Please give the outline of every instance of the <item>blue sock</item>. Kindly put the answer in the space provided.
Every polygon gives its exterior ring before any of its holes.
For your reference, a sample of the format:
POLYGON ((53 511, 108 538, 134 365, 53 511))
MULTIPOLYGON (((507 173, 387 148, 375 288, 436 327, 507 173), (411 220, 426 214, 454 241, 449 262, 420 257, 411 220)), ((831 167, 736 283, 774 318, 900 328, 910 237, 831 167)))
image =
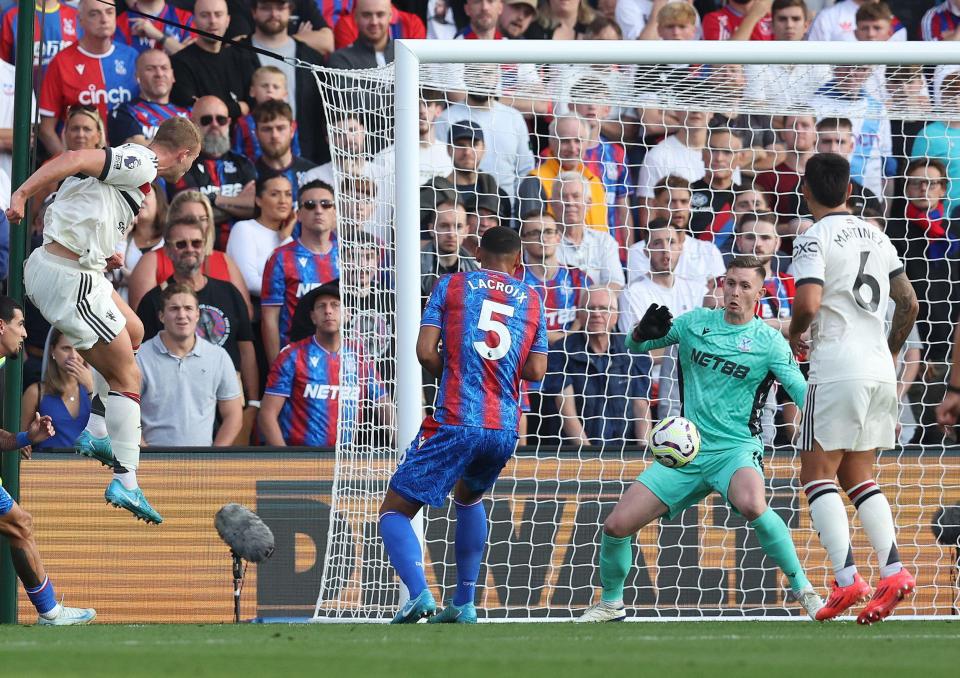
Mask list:
POLYGON ((487 537, 487 516, 481 499, 467 506, 455 501, 456 515, 455 552, 457 579, 457 585, 452 604, 459 606, 474 602, 476 585, 487 537))
POLYGON ((380 533, 391 563, 408 590, 410 598, 415 598, 427 588, 423 566, 421 546, 412 527, 410 519, 404 515, 394 512, 389 512, 380 516, 380 533))
POLYGON ((29 598, 39 613, 44 614, 54 609, 57 604, 56 596, 53 585, 47 576, 44 580, 38 587, 32 589, 25 587, 26 592, 29 598))

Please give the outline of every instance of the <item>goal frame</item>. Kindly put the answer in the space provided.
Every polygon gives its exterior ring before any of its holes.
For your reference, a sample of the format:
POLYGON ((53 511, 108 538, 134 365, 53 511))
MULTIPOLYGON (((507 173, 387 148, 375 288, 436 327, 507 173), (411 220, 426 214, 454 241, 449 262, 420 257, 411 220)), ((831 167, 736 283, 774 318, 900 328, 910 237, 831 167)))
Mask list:
POLYGON ((684 63, 692 61, 702 64, 725 64, 908 65, 935 65, 960 64, 960 42, 808 42, 696 41, 537 41, 511 40, 479 41, 401 39, 395 42, 395 114, 396 286, 397 426, 399 453, 415 435, 422 420, 421 407, 422 379, 419 363, 411 358, 415 356, 420 317, 419 166, 419 69, 423 64, 515 63, 624 64, 651 65, 661 63, 684 63))

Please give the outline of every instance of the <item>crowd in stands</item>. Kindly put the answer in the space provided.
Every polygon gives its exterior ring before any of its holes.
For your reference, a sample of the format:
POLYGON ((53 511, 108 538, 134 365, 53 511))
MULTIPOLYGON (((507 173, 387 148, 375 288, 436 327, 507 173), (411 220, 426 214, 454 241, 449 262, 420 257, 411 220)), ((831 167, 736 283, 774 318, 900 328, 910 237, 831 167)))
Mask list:
MULTIPOLYGON (((701 40, 960 41, 960 0, 395 0, 143 0, 127 2, 36 0, 34 61, 39 161, 67 151, 148 142, 164 118, 186 115, 198 125, 204 140, 199 160, 176 185, 154 182, 124 249, 124 267, 111 273, 116 288, 145 324, 145 340, 137 358, 144 376, 143 433, 146 445, 332 445, 337 441, 337 417, 355 417, 366 442, 389 444, 394 350, 390 209, 395 160, 375 117, 363 109, 326 116, 314 75, 291 60, 338 69, 378 68, 393 61, 395 40, 701 40), (342 325, 361 328, 363 347, 343 344, 342 325), (356 299, 348 315, 339 301, 345 284, 356 299), (346 225, 360 225, 340 248, 346 225)), ((812 225, 800 190, 806 162, 815 152, 838 152, 852 162, 851 210, 894 238, 921 301, 921 316, 901 359, 902 443, 937 441, 931 410, 940 399, 958 306, 960 239, 954 227, 960 193, 960 66, 700 66, 667 63, 617 73, 645 86, 688 80, 737 92, 741 101, 777 101, 784 115, 610 105, 608 71, 568 69, 559 99, 520 96, 547 75, 531 65, 490 67, 488 84, 463 91, 422 90, 420 103, 421 263, 424 300, 441 274, 475 269, 479 235, 497 223, 518 229, 524 245, 521 276, 543 293, 551 349, 547 379, 523 386, 526 442, 642 447, 653 420, 680 410, 676 354, 628 355, 623 338, 651 302, 668 306, 674 314, 723 303, 716 284, 731 256, 754 253, 767 263, 766 295, 756 313, 786 334, 795 286, 790 263, 793 236, 812 225), (919 112, 913 121, 891 117, 892 108, 919 112)), ((69 344, 30 307, 23 413, 54 415, 59 434, 46 444, 69 447, 89 412, 90 372, 69 344)), ((0 207, 9 199, 18 11, 6 6, 0 27, 0 207)), ((773 388, 763 408, 764 438, 769 445, 792 443, 800 414, 783 391, 773 388)), ((31 248, 42 242, 43 210, 58 188, 52 185, 32 207, 31 248)), ((7 223, 0 223, 0 273, 7 274, 7 223)))

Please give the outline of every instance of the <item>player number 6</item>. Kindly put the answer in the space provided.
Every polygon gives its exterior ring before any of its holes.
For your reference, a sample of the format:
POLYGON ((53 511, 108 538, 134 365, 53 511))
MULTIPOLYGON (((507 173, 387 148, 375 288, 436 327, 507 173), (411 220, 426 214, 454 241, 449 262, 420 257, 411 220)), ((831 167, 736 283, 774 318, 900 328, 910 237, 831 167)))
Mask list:
POLYGON ((512 339, 507 326, 503 323, 493 318, 493 314, 497 313, 509 317, 513 317, 515 309, 508 305, 485 299, 482 305, 477 327, 481 330, 487 332, 492 332, 497 335, 499 341, 496 347, 492 347, 487 344, 486 340, 473 342, 473 346, 480 356, 489 360, 498 360, 506 355, 509 351, 512 343, 512 339))

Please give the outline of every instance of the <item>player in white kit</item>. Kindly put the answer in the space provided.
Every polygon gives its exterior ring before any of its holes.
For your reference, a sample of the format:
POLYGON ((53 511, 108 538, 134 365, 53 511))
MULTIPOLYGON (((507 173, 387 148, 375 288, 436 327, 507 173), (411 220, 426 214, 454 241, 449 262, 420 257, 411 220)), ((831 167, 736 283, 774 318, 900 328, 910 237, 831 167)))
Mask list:
POLYGON ((793 257, 797 288, 790 330, 790 344, 797 354, 809 351, 810 369, 801 432, 801 479, 809 505, 811 518, 832 563, 835 579, 828 601, 816 616, 820 621, 832 618, 871 596, 871 587, 857 572, 852 553, 847 515, 835 479, 854 505, 877 557, 881 576, 876 592, 857 619, 864 625, 884 619, 915 586, 913 577, 901 564, 890 505, 875 480, 876 450, 893 448, 898 414, 895 360, 919 312, 917 298, 892 243, 883 232, 851 214, 845 205, 850 192, 849 163, 838 154, 817 154, 808 161, 802 189, 816 224, 795 239, 793 257), (889 334, 883 328, 889 301, 896 305, 889 334), (810 330, 809 345, 801 338, 810 330))
POLYGON ((122 266, 122 255, 116 251, 137 215, 152 181, 158 177, 174 183, 190 168, 200 152, 201 136, 193 122, 177 116, 162 123, 149 147, 129 143, 115 148, 66 152, 40 167, 12 196, 7 216, 13 223, 23 218, 26 202, 42 185, 63 182, 45 216, 43 246, 31 253, 24 270, 26 294, 48 322, 63 333, 102 377, 96 385, 95 406, 101 407, 102 418, 91 415, 91 423, 78 441, 78 451, 113 465, 115 475, 104 495, 109 504, 129 510, 139 519, 154 523, 162 522, 162 516, 150 506, 136 482, 140 448, 140 374, 133 355, 143 337, 143 325, 104 276, 104 271, 122 266))

